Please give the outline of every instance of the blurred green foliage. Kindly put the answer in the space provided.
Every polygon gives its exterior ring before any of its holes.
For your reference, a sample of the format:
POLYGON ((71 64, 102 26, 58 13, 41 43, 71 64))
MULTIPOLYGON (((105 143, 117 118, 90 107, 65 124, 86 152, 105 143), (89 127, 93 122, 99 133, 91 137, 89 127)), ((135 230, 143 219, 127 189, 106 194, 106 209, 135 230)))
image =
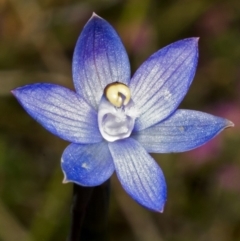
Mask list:
POLYGON ((119 241, 164 241, 206 241, 204 240, 233 241, 240 240, 240 127, 240 99, 239 95, 240 87, 240 0, 140 0, 85 0, 0 0, 0 132, 0 241, 66 241, 70 220, 71 192, 72 184, 62 185, 63 176, 59 165, 61 154, 67 143, 50 134, 27 115, 10 93, 10 90, 18 86, 38 82, 58 83, 73 89, 71 77, 71 60, 76 40, 84 25, 94 11, 113 25, 121 37, 129 55, 133 73, 145 59, 158 49, 170 43, 186 37, 199 36, 199 65, 195 79, 181 107, 209 112, 229 119, 235 122, 235 128, 227 130, 206 145, 188 153, 161 155, 153 155, 165 173, 168 186, 168 201, 163 214, 153 213, 139 206, 123 191, 115 176, 112 179, 112 190, 109 223, 110 240, 119 241))

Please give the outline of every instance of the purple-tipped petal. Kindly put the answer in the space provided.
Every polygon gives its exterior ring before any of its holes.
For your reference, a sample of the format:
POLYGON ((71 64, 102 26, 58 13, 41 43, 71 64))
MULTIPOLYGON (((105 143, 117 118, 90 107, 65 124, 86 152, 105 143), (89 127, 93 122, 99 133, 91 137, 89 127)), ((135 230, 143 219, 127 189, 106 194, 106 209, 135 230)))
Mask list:
POLYGON ((197 38, 189 38, 174 43, 158 51, 142 64, 133 77, 130 83, 130 89, 131 87, 133 101, 140 112, 140 116, 136 122, 135 130, 137 131, 142 130, 159 122, 167 117, 174 112, 186 94, 193 79, 195 73, 198 57, 198 53, 197 38))
POLYGON ((85 26, 77 42, 74 53, 73 60, 73 79, 76 90, 79 94, 85 98, 87 102, 97 109, 100 100, 103 94, 104 89, 107 84, 114 82, 120 82, 128 84, 130 79, 130 68, 128 56, 120 39, 116 32, 109 23, 95 14, 91 18, 85 26))
POLYGON ((181 152, 191 150, 204 144, 210 140, 214 137, 225 128, 233 126, 233 123, 228 120, 205 113, 197 111, 187 110, 177 110, 172 116, 160 123, 147 129, 134 133, 132 137, 136 139, 149 153, 158 153, 181 152))
POLYGON ((109 143, 109 148, 112 155, 117 175, 123 187, 129 195, 139 203, 144 206, 154 211, 163 212, 164 206, 166 199, 167 194, 166 187, 165 179, 162 171, 155 161, 145 150, 138 142, 133 139, 129 138, 118 141, 109 143))
POLYGON ((39 83, 41 84, 33 84, 18 88, 12 91, 14 95, 26 111, 38 122, 49 131, 54 134, 65 140, 76 143, 93 143, 100 142, 102 139, 101 135, 98 129, 97 114, 93 108, 85 102, 85 100, 72 91, 66 88, 56 85, 39 83))
POLYGON ((61 165, 64 175, 63 183, 69 182, 73 182, 82 186, 96 186, 101 184, 110 178, 110 177, 114 171, 113 161, 107 144, 104 140, 103 142, 95 144, 89 144, 85 145, 77 144, 70 144, 64 151, 61 161, 61 165))

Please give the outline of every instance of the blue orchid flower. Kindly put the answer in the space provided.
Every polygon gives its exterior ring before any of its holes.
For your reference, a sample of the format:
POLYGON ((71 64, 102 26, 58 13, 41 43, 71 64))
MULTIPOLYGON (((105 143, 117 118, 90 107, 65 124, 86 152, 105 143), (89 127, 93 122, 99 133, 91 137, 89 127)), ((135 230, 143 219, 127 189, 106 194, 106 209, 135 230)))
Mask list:
POLYGON ((61 165, 64 175, 64 182, 72 182, 84 186, 97 186, 106 181, 115 171, 123 187, 130 196, 140 204, 152 210, 162 212, 165 204, 167 195, 165 178, 161 169, 148 153, 166 153, 187 151, 204 144, 215 136, 226 127, 233 126, 233 123, 225 119, 197 111, 180 109, 176 110, 189 88, 196 70, 198 55, 197 38, 190 38, 178 41, 158 51, 145 61, 131 78, 129 60, 123 44, 115 31, 109 23, 95 14, 91 18, 85 26, 76 44, 73 59, 73 80, 76 92, 54 84, 43 83, 31 84, 11 91, 26 111, 38 122, 49 131, 59 137, 72 143, 64 150, 61 161, 61 165))

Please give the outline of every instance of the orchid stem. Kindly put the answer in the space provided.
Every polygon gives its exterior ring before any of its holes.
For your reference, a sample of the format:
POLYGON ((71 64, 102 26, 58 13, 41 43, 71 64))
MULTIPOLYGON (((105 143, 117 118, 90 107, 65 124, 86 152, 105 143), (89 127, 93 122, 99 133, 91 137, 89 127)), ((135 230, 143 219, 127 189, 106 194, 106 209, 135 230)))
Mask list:
POLYGON ((109 180, 99 186, 95 187, 83 187, 76 184, 73 185, 73 195, 72 214, 71 227, 70 234, 67 241, 107 241, 107 230, 108 210, 109 204, 110 184, 110 180, 109 180))

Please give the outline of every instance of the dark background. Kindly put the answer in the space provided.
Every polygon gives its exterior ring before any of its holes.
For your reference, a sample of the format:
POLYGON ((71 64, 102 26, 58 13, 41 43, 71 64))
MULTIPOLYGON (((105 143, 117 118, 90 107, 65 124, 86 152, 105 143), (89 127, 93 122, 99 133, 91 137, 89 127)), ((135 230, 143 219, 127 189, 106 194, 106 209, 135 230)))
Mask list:
POLYGON ((60 167, 61 154, 68 143, 63 141, 49 133, 26 114, 10 93, 13 88, 30 83, 43 82, 55 83, 73 88, 71 76, 71 60, 76 41, 84 25, 94 11, 113 25, 119 34, 129 54, 133 73, 144 60, 154 52, 166 45, 183 38, 200 36, 199 49, 200 54, 198 69, 192 85, 180 108, 194 109, 225 117, 235 123, 235 127, 226 130, 213 140, 202 147, 186 153, 176 154, 153 155, 165 173, 168 186, 168 200, 163 214, 154 213, 141 207, 124 192, 115 176, 112 177, 112 186, 109 225, 109 234, 112 241, 240 241, 240 129, 238 124, 240 120, 239 96, 240 86, 240 0, 234 0, 167 0, 132 0, 128 1, 112 0, 96 0, 88 1, 66 0, 0 0, 0 241, 65 241, 69 227, 72 184, 62 185, 63 176, 60 167))

